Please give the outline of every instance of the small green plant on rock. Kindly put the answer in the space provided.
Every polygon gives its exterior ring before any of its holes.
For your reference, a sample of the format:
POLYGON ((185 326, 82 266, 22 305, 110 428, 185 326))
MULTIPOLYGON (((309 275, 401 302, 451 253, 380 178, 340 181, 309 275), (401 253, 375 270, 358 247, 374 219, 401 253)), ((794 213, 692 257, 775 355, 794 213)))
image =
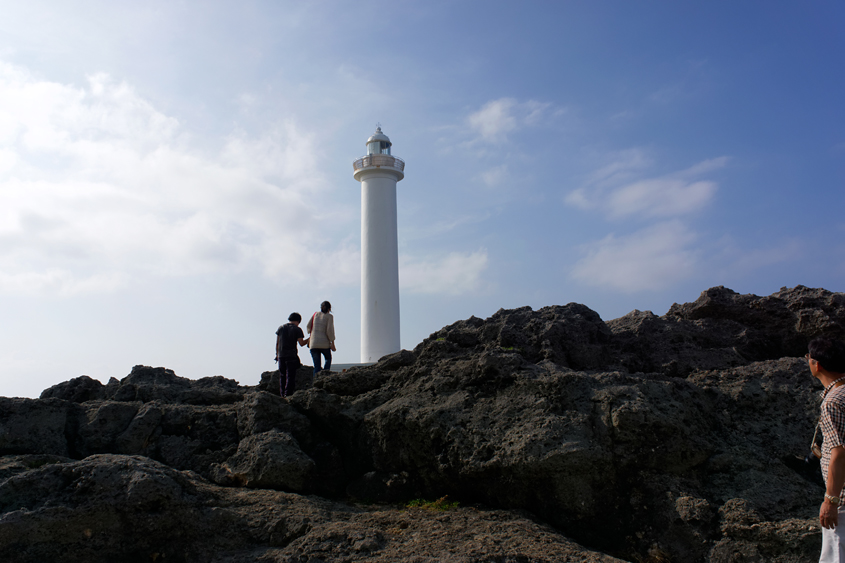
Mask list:
POLYGON ((457 501, 448 501, 448 494, 434 501, 428 501, 421 499, 416 499, 412 500, 406 504, 406 508, 422 508, 427 510, 442 511, 457 509, 459 504, 457 501))

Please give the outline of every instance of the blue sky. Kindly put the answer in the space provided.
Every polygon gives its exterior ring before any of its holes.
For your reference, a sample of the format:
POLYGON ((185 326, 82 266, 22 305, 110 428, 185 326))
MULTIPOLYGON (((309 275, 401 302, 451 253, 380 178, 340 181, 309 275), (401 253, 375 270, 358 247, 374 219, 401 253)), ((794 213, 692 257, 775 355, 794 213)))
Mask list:
POLYGON ((800 284, 845 292, 845 5, 841 2, 586 2, 411 1, 0 2, 0 395, 36 397, 45 387, 84 374, 102 380, 124 377, 135 364, 165 366, 190 379, 219 374, 253 386, 273 364, 274 331, 294 309, 307 317, 326 298, 333 303, 338 335, 336 362, 357 362, 360 348, 360 185, 353 179, 351 161, 365 153, 364 143, 379 122, 406 163, 406 178, 398 184, 402 347, 411 349, 433 331, 471 315, 486 318, 501 308, 583 303, 608 320, 638 309, 664 314, 672 303, 694 301, 702 290, 719 285, 760 296, 800 284))

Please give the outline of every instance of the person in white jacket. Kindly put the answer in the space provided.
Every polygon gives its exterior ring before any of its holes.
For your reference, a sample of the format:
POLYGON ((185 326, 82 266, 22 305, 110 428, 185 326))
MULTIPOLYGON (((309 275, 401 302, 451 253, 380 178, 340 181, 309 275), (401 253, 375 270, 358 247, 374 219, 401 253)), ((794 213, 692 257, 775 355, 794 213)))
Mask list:
POLYGON ((331 313, 331 305, 329 301, 323 301, 320 306, 320 312, 316 312, 307 323, 307 329, 309 333, 309 337, 308 341, 311 355, 313 360, 314 374, 315 375, 324 369, 330 370, 332 358, 332 352, 336 351, 335 342, 335 336, 333 316, 331 313), (321 356, 325 358, 325 367, 321 367, 321 356))

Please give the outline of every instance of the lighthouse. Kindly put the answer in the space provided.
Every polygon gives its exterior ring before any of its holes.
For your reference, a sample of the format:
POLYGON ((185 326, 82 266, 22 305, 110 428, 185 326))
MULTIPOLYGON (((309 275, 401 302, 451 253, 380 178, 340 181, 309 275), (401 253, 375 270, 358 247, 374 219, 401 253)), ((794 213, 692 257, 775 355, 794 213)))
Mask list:
POLYGON ((353 162, 354 178, 361 183, 362 197, 361 236, 362 260, 361 279, 361 363, 376 362, 383 356, 400 350, 400 330, 397 227, 397 200, 396 183, 404 178, 405 161, 391 154, 391 142, 378 125, 374 134, 366 141, 367 153, 353 162))

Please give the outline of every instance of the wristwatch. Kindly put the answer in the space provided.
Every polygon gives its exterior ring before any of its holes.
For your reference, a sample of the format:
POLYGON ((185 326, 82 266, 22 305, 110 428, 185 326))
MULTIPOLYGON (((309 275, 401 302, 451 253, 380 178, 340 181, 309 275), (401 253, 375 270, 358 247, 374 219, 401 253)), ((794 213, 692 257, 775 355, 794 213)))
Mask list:
POLYGON ((836 496, 829 495, 825 492, 824 498, 834 505, 839 505, 841 501, 840 497, 836 496))

